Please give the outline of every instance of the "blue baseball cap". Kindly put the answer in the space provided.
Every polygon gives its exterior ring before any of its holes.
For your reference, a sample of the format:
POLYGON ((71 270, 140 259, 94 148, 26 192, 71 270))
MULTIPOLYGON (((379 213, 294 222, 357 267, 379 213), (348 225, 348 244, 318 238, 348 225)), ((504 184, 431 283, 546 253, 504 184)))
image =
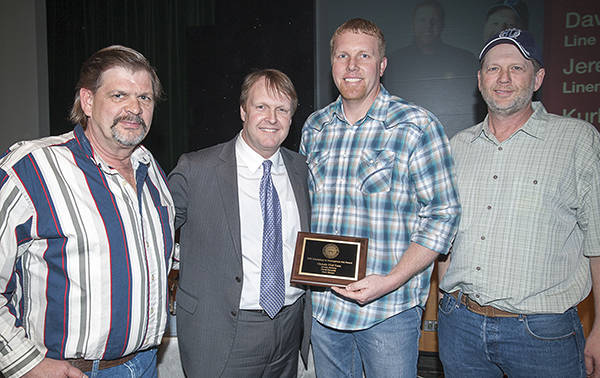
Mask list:
POLYGON ((495 35, 487 42, 479 55, 480 62, 488 51, 497 45, 507 43, 515 45, 526 59, 537 61, 540 66, 543 67, 543 62, 542 55, 534 40, 533 36, 528 31, 514 28, 510 28, 502 31, 496 35, 495 35))

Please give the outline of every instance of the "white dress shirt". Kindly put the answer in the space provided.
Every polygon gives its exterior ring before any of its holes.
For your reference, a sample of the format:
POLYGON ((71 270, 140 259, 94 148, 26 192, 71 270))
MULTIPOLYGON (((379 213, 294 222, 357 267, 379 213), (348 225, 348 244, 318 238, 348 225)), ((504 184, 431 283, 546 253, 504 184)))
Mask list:
MULTIPOLYGON (((240 305, 240 309, 262 309, 259 303, 262 253, 263 221, 261 210, 259 193, 260 183, 263 173, 262 164, 265 159, 256 152, 245 142, 240 133, 236 142, 236 153, 241 239, 243 270, 244 275, 240 305)), ((305 291, 289 285, 297 234, 300 229, 300 221, 298 209, 293 190, 279 149, 275 154, 268 159, 272 161, 271 176, 279 197, 282 215, 283 260, 285 283, 285 305, 293 304, 305 291)))

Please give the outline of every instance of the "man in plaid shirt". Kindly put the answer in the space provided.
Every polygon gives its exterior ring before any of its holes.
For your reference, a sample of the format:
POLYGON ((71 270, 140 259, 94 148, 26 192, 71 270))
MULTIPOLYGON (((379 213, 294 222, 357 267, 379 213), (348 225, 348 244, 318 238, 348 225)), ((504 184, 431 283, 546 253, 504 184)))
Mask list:
POLYGON ((422 310, 427 298, 433 261, 441 254, 446 254, 458 225, 460 208, 455 187, 448 140, 440 123, 432 114, 422 108, 389 94, 379 82, 387 65, 383 33, 374 23, 361 19, 352 19, 341 25, 331 39, 332 76, 341 96, 336 101, 311 115, 304 125, 300 152, 307 157, 310 173, 309 184, 312 206, 312 232, 368 238, 367 277, 343 288, 313 292, 313 343, 316 374, 323 377, 361 377, 364 368, 366 376, 385 377, 415 377, 422 310))

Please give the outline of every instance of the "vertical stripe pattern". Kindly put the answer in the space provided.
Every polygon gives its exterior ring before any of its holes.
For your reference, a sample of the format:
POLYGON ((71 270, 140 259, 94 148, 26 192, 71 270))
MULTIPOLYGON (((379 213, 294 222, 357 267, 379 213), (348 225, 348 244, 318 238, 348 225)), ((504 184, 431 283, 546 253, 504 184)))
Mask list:
POLYGON ((0 306, 0 342, 7 344, 5 355, 0 355, 0 368, 5 370, 7 376, 18 375, 37 363, 44 354, 53 358, 112 359, 159 344, 166 322, 167 275, 174 247, 173 234, 174 209, 163 172, 145 147, 138 147, 131 156, 137 183, 137 191, 117 172, 95 155, 81 127, 77 126, 74 131, 63 135, 15 144, 0 160, 0 306))

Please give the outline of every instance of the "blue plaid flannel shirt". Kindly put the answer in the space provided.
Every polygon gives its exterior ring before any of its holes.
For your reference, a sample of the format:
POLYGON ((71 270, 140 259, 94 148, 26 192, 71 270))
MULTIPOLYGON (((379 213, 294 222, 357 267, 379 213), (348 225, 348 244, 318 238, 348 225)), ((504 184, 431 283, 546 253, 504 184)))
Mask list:
MULTIPOLYGON (((396 264, 412 241, 441 254, 447 253, 457 229, 461 210, 455 185, 453 162, 450 152, 449 143, 442 126, 435 116, 422 108, 391 95, 381 85, 381 90, 365 117, 352 126, 345 120, 341 98, 310 116, 303 127, 300 153, 306 156, 310 171, 309 184, 312 206, 311 230, 315 232, 368 238, 367 274, 388 274, 396 264)), ((324 325, 343 330, 358 330, 367 328, 414 306, 424 306, 428 294, 432 265, 415 276, 398 289, 366 305, 361 306, 335 295, 329 290, 313 292, 313 316, 324 325)))

